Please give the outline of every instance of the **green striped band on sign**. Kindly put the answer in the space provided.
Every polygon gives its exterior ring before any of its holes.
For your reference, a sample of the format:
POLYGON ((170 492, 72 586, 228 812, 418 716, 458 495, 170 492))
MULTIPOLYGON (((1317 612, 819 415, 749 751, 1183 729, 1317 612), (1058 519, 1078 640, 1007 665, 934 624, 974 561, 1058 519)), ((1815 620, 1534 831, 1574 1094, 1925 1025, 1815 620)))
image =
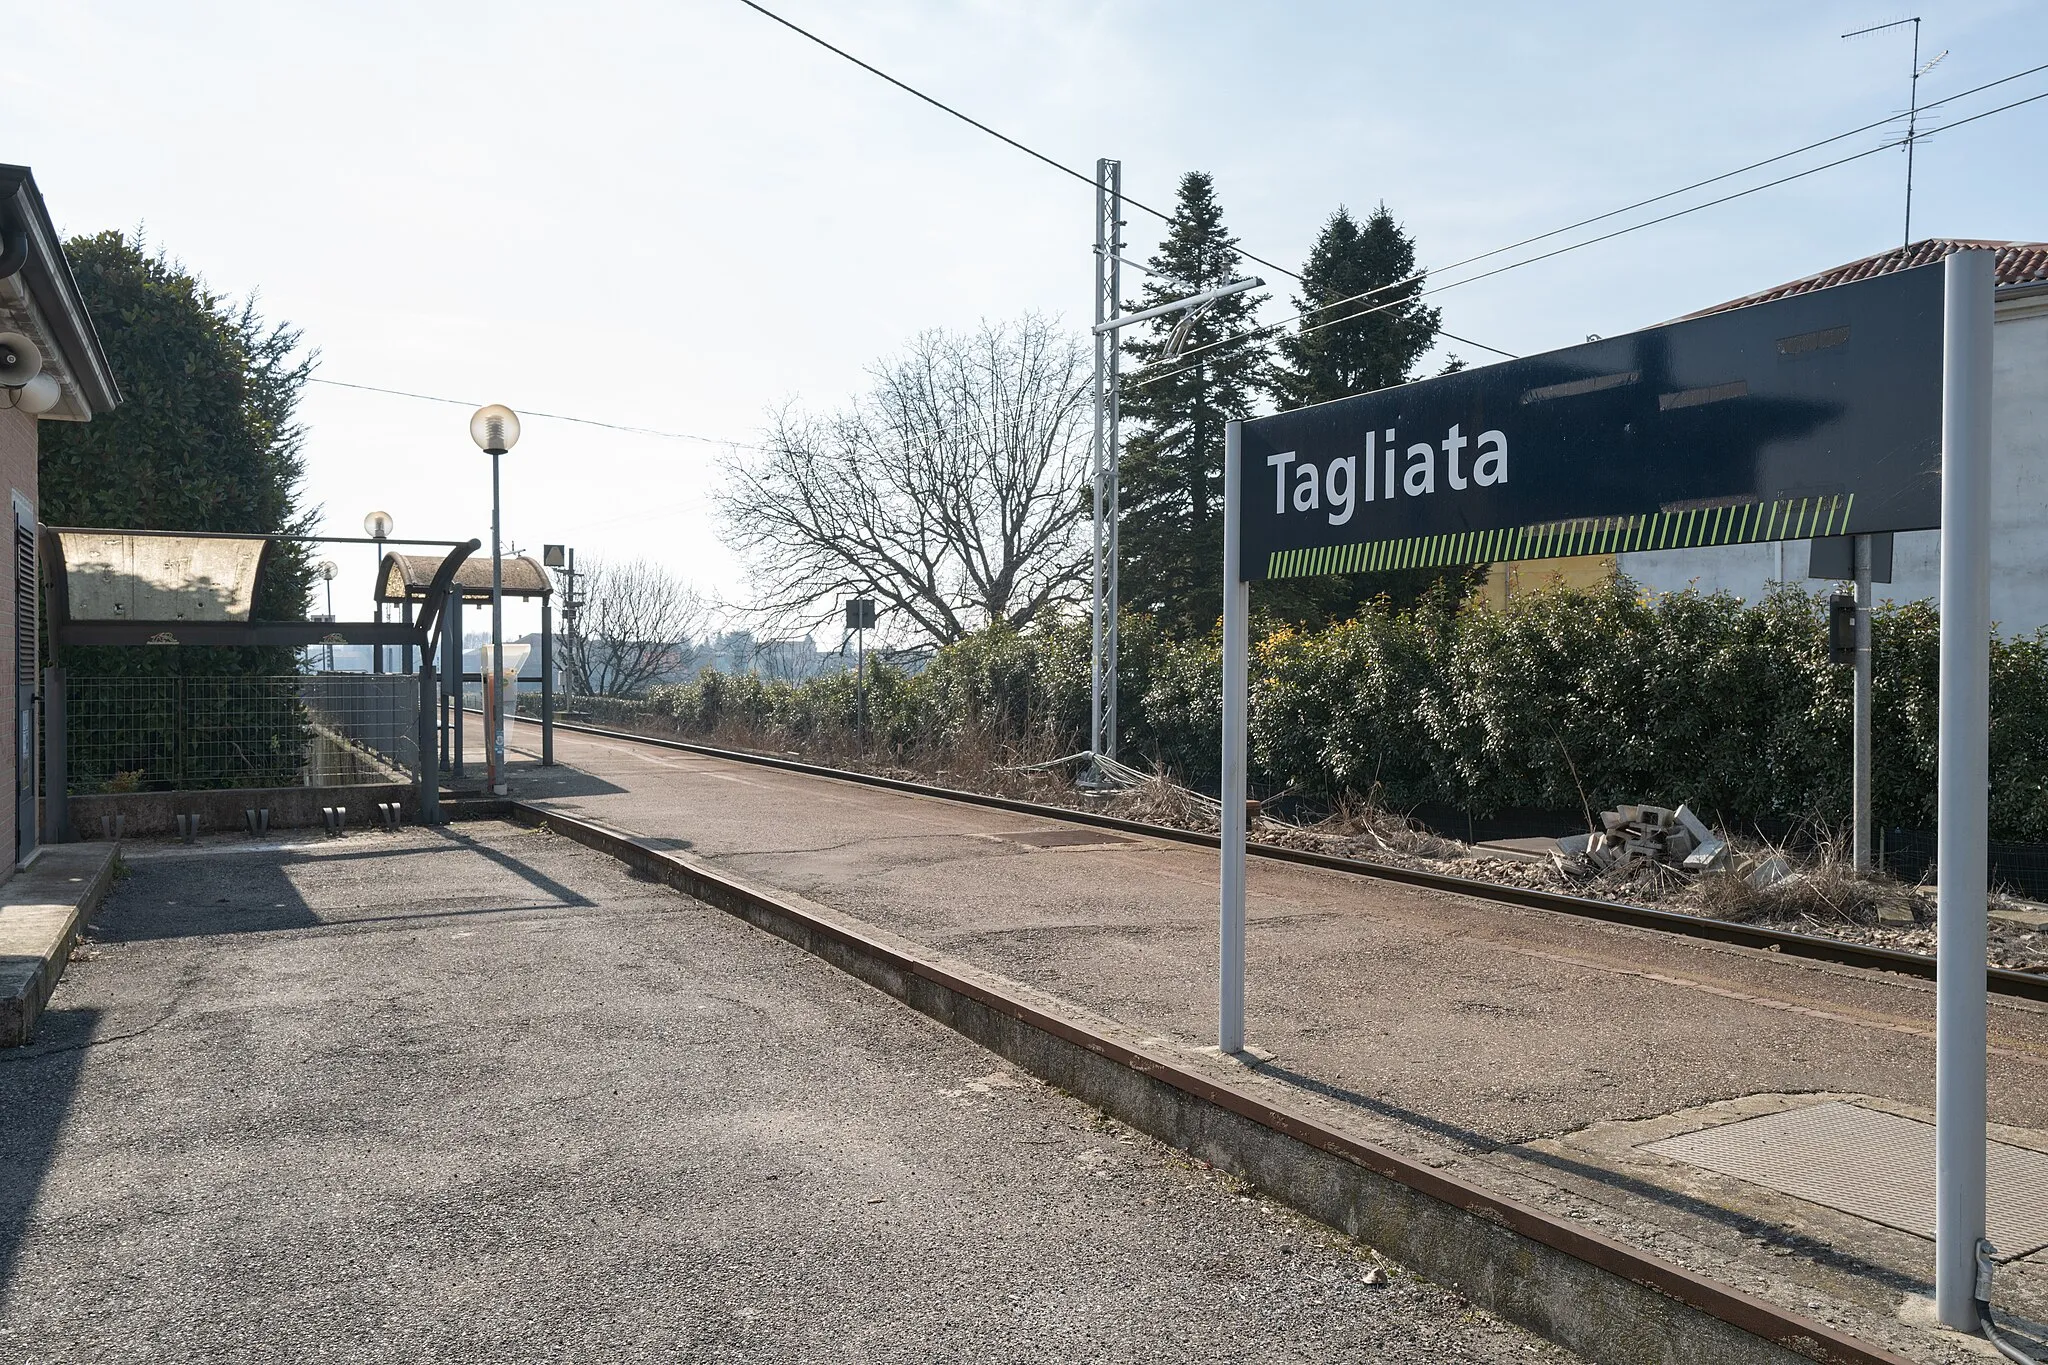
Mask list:
POLYGON ((1575 556, 1640 552, 1686 547, 1739 544, 1846 534, 1852 520, 1855 494, 1782 498, 1768 502, 1730 503, 1625 516, 1368 541, 1276 551, 1268 556, 1267 577, 1274 579, 1575 556))

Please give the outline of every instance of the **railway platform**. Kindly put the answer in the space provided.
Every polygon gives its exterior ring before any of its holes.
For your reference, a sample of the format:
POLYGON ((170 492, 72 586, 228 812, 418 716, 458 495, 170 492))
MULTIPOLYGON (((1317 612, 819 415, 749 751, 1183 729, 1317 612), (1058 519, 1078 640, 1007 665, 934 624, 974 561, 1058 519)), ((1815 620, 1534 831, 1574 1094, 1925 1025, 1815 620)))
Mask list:
MULTIPOLYGON (((1916 1361, 1978 1360, 1983 1344, 1931 1328, 1934 991, 1926 980, 1555 914, 1305 867, 1253 860, 1250 875, 1247 1034, 1257 1053, 1239 1068, 1244 1086, 1312 1105, 1365 1141, 1613 1238, 1916 1361)), ((594 819, 1108 1019, 1194 1057, 1214 1038, 1216 855, 1170 841, 833 780, 633 741, 557 731, 557 768, 515 767, 514 795, 541 808, 594 819)), ((1991 1003, 1992 1233, 2002 1255, 1994 1301, 2023 1334, 2048 1317, 2048 1006, 1996 996, 1991 1003)), ((532 748, 531 727, 517 726, 513 746, 532 748)))

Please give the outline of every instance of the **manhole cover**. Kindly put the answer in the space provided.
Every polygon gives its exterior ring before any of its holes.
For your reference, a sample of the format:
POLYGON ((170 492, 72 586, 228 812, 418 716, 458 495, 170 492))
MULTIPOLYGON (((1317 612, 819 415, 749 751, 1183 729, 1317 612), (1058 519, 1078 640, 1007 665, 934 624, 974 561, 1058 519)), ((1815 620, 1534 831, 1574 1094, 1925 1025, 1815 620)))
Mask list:
MULTIPOLYGON (((1935 1129, 1931 1124, 1836 1100, 1736 1122, 1647 1144, 1641 1150, 1708 1169, 1924 1238, 1935 1235, 1935 1129)), ((2002 1258, 2025 1256, 2048 1245, 2048 1154, 1994 1141, 1987 1144, 1987 1232, 2002 1258)))
POLYGON ((1033 848, 1044 849, 1095 845, 1126 844, 1134 842, 1129 838, 1107 832, 1081 829, 1062 829, 1019 832, 994 836, 999 840, 1033 848))

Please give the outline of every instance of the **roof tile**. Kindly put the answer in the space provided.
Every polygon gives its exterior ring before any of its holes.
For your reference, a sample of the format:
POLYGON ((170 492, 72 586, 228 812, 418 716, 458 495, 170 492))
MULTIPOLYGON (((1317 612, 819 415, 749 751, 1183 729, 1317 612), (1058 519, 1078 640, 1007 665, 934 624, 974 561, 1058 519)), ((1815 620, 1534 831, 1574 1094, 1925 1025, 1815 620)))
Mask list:
POLYGON ((1937 262, 1956 251, 1974 248, 1989 248, 1997 250, 1996 279, 1999 289, 2048 283, 2048 242, 2028 242, 1973 239, 1926 239, 1685 315, 1689 317, 1705 316, 1937 262))

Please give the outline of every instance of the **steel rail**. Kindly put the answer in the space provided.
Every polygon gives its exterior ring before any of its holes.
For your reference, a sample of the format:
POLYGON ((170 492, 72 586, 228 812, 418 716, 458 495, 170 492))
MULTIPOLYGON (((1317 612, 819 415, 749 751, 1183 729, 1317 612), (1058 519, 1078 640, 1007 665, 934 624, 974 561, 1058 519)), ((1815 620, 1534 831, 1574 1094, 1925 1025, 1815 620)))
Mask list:
MULTIPOLYGON (((1371 878, 1457 895, 1868 970, 1888 972, 1930 981, 1937 977, 1934 956, 1547 890, 1498 884, 1465 877, 1260 843, 1248 843, 1249 856, 1371 878)), ((556 729, 686 752, 883 789, 1209 848, 1220 845, 1219 836, 1099 813, 875 775, 796 760, 557 720, 556 729)), ((2048 1003, 2048 975, 1987 967, 1987 986, 1992 994, 2048 1003)))

